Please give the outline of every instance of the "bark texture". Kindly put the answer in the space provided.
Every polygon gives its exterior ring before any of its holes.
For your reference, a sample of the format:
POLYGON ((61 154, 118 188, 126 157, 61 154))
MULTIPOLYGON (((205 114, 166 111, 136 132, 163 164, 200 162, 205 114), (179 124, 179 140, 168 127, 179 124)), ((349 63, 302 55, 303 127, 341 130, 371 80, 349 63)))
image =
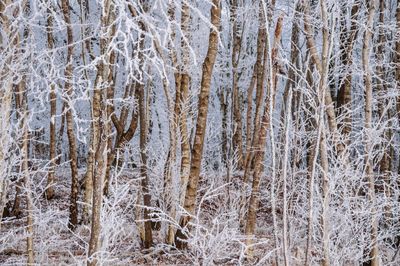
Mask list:
MULTIPOLYGON (((220 0, 213 0, 211 10, 211 22, 213 27, 210 31, 209 40, 209 44, 206 57, 203 63, 202 72, 201 85, 199 95, 198 112, 194 142, 192 150, 192 156, 190 168, 190 174, 186 191, 184 206, 185 210, 190 214, 194 214, 196 201, 197 189, 201 168, 201 164, 207 121, 208 108, 211 80, 212 74, 218 47, 218 32, 215 30, 218 29, 220 24, 221 12, 220 0)), ((187 233, 182 230, 185 230, 191 218, 189 215, 182 215, 180 222, 180 227, 177 232, 175 239, 176 246, 180 249, 187 248, 187 233)))
MULTIPOLYGON (((77 146, 76 139, 74 131, 74 120, 72 111, 74 108, 71 101, 67 101, 68 106, 67 108, 66 115, 67 133, 69 145, 69 154, 71 173, 71 182, 70 205, 69 228, 74 229, 78 222, 78 207, 77 203, 78 195, 79 184, 78 177, 77 154, 77 146)), ((73 88, 71 83, 73 76, 73 63, 72 58, 74 47, 73 33, 72 31, 70 15, 69 0, 62 0, 62 10, 67 29, 67 65, 65 71, 66 83, 65 81, 64 90, 67 96, 70 98, 73 96, 73 88)))

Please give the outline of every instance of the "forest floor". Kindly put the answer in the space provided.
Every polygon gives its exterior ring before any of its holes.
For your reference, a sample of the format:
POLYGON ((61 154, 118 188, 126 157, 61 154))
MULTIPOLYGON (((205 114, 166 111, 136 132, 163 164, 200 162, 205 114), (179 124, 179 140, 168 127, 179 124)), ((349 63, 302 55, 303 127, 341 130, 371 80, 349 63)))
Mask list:
MULTIPOLYGON (((138 194, 139 180, 127 174, 116 180, 110 197, 104 200, 102 214, 102 233, 101 237, 102 249, 100 256, 102 265, 273 265, 272 257, 274 253, 273 218, 271 214, 271 208, 267 196, 262 196, 258 214, 257 237, 254 247, 254 256, 250 259, 245 256, 245 238, 237 217, 241 186, 234 179, 228 196, 226 187, 216 184, 200 182, 198 219, 193 228, 192 237, 189 243, 189 249, 180 251, 164 244, 164 235, 167 223, 162 223, 161 230, 153 231, 154 245, 150 250, 142 250, 139 233, 135 219, 135 206, 138 194)), ((34 176, 33 210, 34 220, 34 240, 35 262, 41 265, 85 265, 90 235, 89 225, 79 224, 74 231, 68 229, 70 183, 67 170, 58 176, 55 188, 56 197, 49 201, 45 199, 43 189, 46 179, 39 173, 34 176)), ((19 217, 5 217, 2 222, 0 233, 0 265, 20 265, 26 263, 26 211, 22 211, 19 217)), ((301 264, 303 255, 300 248, 292 250, 292 265, 301 264)), ((78 203, 82 209, 82 192, 78 203)), ((21 209, 26 208, 22 197, 21 209)), ((85 171, 80 171, 81 179, 85 171)), ((278 206, 277 215, 281 215, 278 206)), ((12 186, 10 191, 16 190, 12 186)))
MULTIPOLYGON (((225 210, 220 206, 225 194, 206 187, 210 184, 201 184, 199 199, 202 205, 201 210, 201 222, 194 232, 194 238, 189 244, 189 250, 180 251, 163 244, 165 225, 161 226, 161 230, 153 231, 154 237, 154 246, 148 250, 142 250, 139 234, 135 220, 135 206, 139 182, 131 176, 122 174, 114 187, 112 196, 104 202, 102 221, 102 254, 100 255, 103 265, 247 265, 253 265, 260 261, 263 266, 262 257, 271 253, 273 243, 268 238, 271 220, 262 221, 258 228, 269 228, 258 230, 258 241, 260 245, 255 246, 255 257, 250 260, 244 257, 244 238, 234 221, 229 215, 231 210, 225 210)), ((49 201, 44 197, 45 177, 40 173, 34 174, 33 186, 35 191, 32 195, 34 208, 33 212, 34 220, 34 240, 35 262, 41 265, 85 265, 90 235, 89 225, 79 224, 74 231, 68 229, 69 202, 70 184, 67 171, 59 171, 55 188, 55 198, 49 201)), ((0 228, 0 265, 20 265, 26 263, 26 214, 24 194, 21 193, 21 213, 16 217, 4 217, 0 228)), ((80 193, 79 208, 82 208, 82 193, 80 193)), ((12 193, 10 199, 14 199, 16 193, 12 193)), ((9 191, 15 191, 15 187, 11 186, 9 191)), ((259 216, 269 217, 263 214, 259 212, 259 216)), ((83 178, 84 170, 79 174, 83 178)))

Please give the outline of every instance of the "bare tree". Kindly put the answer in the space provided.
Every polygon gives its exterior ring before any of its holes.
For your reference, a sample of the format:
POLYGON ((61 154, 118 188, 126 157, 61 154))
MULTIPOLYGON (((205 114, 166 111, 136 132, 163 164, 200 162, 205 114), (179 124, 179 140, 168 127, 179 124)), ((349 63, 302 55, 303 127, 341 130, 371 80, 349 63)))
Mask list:
POLYGON ((70 263, 94 265, 125 264, 174 264, 342 265, 362 263, 366 265, 397 265, 399 260, 399 156, 400 99, 398 89, 400 78, 399 1, 263 0, 196 1, 190 0, 144 1, 50 1, 0 0, 0 248, 0 264, 66 264, 70 263))
POLYGON ((71 180, 70 209, 69 226, 72 230, 77 225, 78 221, 78 207, 77 203, 78 195, 79 184, 78 177, 77 154, 77 145, 74 130, 73 111, 73 107, 71 102, 71 98, 73 94, 73 88, 71 83, 73 76, 73 63, 72 58, 73 54, 74 46, 73 34, 71 24, 69 2, 68 0, 62 0, 62 10, 67 30, 67 63, 65 71, 65 83, 64 90, 66 94, 68 106, 66 112, 67 133, 69 144, 69 152, 71 172, 71 180))
MULTIPOLYGON (((221 13, 220 0, 213 0, 211 10, 211 23, 213 28, 210 31, 208 48, 206 57, 203 63, 202 72, 201 84, 199 96, 198 111, 195 136, 192 151, 192 155, 189 178, 185 196, 184 207, 189 214, 193 214, 195 210, 196 197, 197 193, 197 188, 199 180, 204 141, 206 131, 208 108, 211 80, 211 79, 218 48, 218 34, 217 30, 220 24, 221 13)), ((175 240, 176 246, 180 249, 186 248, 188 246, 184 239, 187 239, 187 235, 184 231, 189 222, 191 217, 184 213, 180 221, 180 227, 176 234, 175 240)))
POLYGON ((238 85, 239 77, 239 65, 241 49, 241 36, 239 32, 238 17, 239 3, 235 0, 230 0, 230 20, 232 24, 232 94, 233 130, 232 128, 233 135, 232 139, 233 149, 236 154, 237 152, 238 160, 238 167, 239 169, 243 168, 243 159, 242 122, 242 118, 239 87, 238 85))
MULTIPOLYGON (((372 117, 373 99, 373 93, 372 78, 370 62, 370 44, 372 37, 372 29, 377 5, 377 1, 374 0, 369 3, 366 29, 364 35, 362 54, 362 61, 364 73, 365 93, 365 128, 367 131, 371 129, 373 125, 372 117)), ((372 156, 373 147, 372 140, 369 139, 367 133, 365 141, 365 150, 366 154, 365 167, 365 172, 367 176, 369 189, 367 194, 372 205, 371 222, 371 248, 369 260, 370 260, 370 265, 377 266, 379 265, 378 221, 377 222, 375 203, 376 205, 375 184, 372 156)))
MULTIPOLYGON (((253 176, 252 189, 248 207, 246 224, 245 229, 245 233, 247 237, 246 243, 249 247, 252 243, 252 239, 251 236, 255 233, 256 219, 256 213, 258 209, 260 198, 260 183, 263 172, 263 162, 266 150, 267 133, 271 126, 271 118, 275 103, 277 80, 277 72, 278 48, 281 38, 283 17, 279 17, 275 26, 274 37, 272 48, 268 47, 270 41, 268 31, 266 36, 267 52, 269 71, 269 82, 270 88, 267 97, 267 103, 262 117, 258 141, 254 158, 255 162, 254 163, 255 167, 253 176)), ((252 249, 250 246, 248 250, 248 255, 252 257, 252 249)))
MULTIPOLYGON (((49 158, 51 166, 48 174, 46 194, 46 198, 50 200, 54 197, 55 193, 53 187, 55 179, 56 157, 56 117, 55 119, 57 108, 57 102, 55 88, 55 84, 50 85, 50 130, 49 135, 50 133, 49 150, 49 158)), ((54 43, 53 28, 52 30, 53 24, 53 19, 50 12, 49 12, 47 20, 47 40, 49 49, 52 50, 54 49, 54 43)))

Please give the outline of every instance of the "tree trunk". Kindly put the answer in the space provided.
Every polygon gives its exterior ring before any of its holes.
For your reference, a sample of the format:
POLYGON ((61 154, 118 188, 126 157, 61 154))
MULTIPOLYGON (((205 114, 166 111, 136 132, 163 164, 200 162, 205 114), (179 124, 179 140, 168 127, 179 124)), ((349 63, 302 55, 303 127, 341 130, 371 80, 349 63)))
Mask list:
MULTIPOLYGON (((57 99, 56 98, 55 85, 51 83, 50 90, 50 133, 49 131, 50 136, 49 151, 50 159, 49 157, 50 163, 50 168, 48 174, 47 185, 45 195, 48 200, 52 199, 55 195, 54 188, 55 173, 56 163, 56 116, 56 103, 57 99)), ((48 47, 50 50, 54 49, 53 24, 53 19, 49 11, 48 13, 47 26, 47 35, 48 47)))
POLYGON ((290 156, 290 151, 289 147, 290 143, 290 133, 289 131, 291 123, 291 115, 292 91, 290 89, 288 97, 288 104, 286 116, 285 139, 284 153, 282 170, 283 174, 283 215, 282 222, 283 220, 283 243, 282 250, 284 261, 284 265, 287 266, 291 265, 290 262, 290 251, 288 245, 288 202, 287 204, 288 199, 288 195, 287 191, 288 187, 287 172, 290 156))
POLYGON ((13 48, 16 42, 18 42, 18 36, 17 31, 13 30, 7 17, 4 11, 11 4, 10 0, 5 1, 0 1, 0 17, 2 21, 2 28, 7 37, 4 42, 2 38, 0 41, 0 53, 2 53, 2 59, 6 63, 4 68, 0 70, 1 76, 6 78, 0 79, 1 90, 0 91, 0 165, 0 229, 1 227, 1 221, 3 216, 3 212, 6 205, 9 182, 7 175, 10 166, 12 167, 11 161, 7 159, 12 143, 10 119, 10 115, 12 106, 13 84, 13 75, 11 74, 13 70, 7 66, 10 66, 15 54, 3 54, 7 46, 13 48))
MULTIPOLYGON (((180 195, 179 204, 182 205, 184 204, 187 182, 188 183, 190 171, 190 147, 187 122, 188 116, 187 108, 189 95, 190 82, 190 78, 189 71, 187 67, 190 63, 189 48, 189 44, 182 39, 181 40, 183 61, 181 77, 180 91, 179 106, 180 106, 179 111, 180 116, 179 123, 179 130, 181 137, 181 170, 180 195)), ((189 30, 190 16, 190 10, 188 5, 183 1, 181 22, 182 28, 182 32, 186 35, 186 39, 190 40, 189 30)))
POLYGON ((139 95, 139 109, 140 131, 140 155, 141 159, 140 172, 142 180, 141 182, 143 197, 143 202, 145 207, 144 211, 144 226, 145 232, 144 236, 143 243, 144 248, 149 248, 152 246, 153 242, 152 230, 149 212, 151 211, 149 209, 151 206, 151 195, 149 189, 149 178, 147 172, 147 154, 146 149, 148 138, 148 125, 147 118, 148 116, 145 99, 145 90, 144 86, 140 86, 138 91, 139 95))
POLYGON ((340 48, 342 65, 344 66, 345 70, 340 85, 338 93, 337 102, 338 115, 345 115, 343 123, 338 125, 339 129, 343 128, 342 129, 342 133, 346 136, 350 135, 351 129, 351 125, 352 121, 351 112, 346 111, 346 108, 351 108, 351 99, 352 77, 352 67, 353 59, 352 61, 354 43, 358 33, 358 27, 356 19, 358 15, 360 4, 356 2, 352 7, 350 17, 351 21, 350 30, 349 32, 347 31, 346 20, 343 20, 341 27, 341 33, 340 38, 341 44, 340 48))
MULTIPOLYGON (((87 264, 91 266, 97 265, 97 254, 101 248, 100 238, 101 232, 101 214, 104 183, 106 175, 107 162, 109 149, 109 139, 111 134, 107 109, 107 97, 103 82, 108 81, 107 77, 111 70, 109 63, 112 55, 106 54, 106 50, 109 39, 113 36, 108 35, 100 40, 100 54, 105 56, 105 60, 98 63, 92 101, 92 125, 91 146, 92 150, 90 154, 93 156, 93 169, 87 169, 87 171, 91 171, 91 175, 93 179, 93 188, 91 226, 91 231, 89 243, 88 262, 87 264)), ((106 1, 102 11, 101 22, 102 27, 106 27, 113 18, 113 11, 111 1, 106 1)))
MULTIPOLYGON (((310 51, 311 58, 320 75, 322 76, 324 71, 323 66, 323 61, 328 60, 327 58, 323 58, 324 54, 320 59, 314 37, 313 33, 309 19, 310 14, 309 13, 309 4, 311 3, 306 2, 304 8, 304 27, 306 38, 307 47, 310 51)), ((341 143, 338 133, 338 128, 335 110, 330 90, 327 90, 325 94, 325 101, 327 118, 330 131, 333 135, 333 137, 336 148, 338 154, 341 154, 344 149, 343 143, 341 143)), ((328 20, 325 0, 321 0, 320 4, 326 8, 321 8, 321 15, 323 24, 326 25, 323 29, 323 43, 329 43, 328 38, 329 40, 328 20)), ((326 70, 328 74, 328 67, 326 70)))
MULTIPOLYGON (((93 118, 95 119, 93 131, 93 136, 95 151, 94 164, 96 167, 93 174, 93 189, 92 210, 91 229, 90 242, 89 240, 88 266, 92 266, 97 265, 97 260, 96 256, 101 247, 100 239, 101 229, 101 220, 100 222, 102 205, 103 187, 103 183, 105 176, 107 161, 107 157, 109 130, 108 120, 106 112, 105 113, 106 106, 104 102, 105 95, 103 90, 96 88, 93 98, 93 118)), ((99 65, 98 71, 102 72, 104 66, 99 65)))
MULTIPOLYGON (((182 51, 182 61, 178 65, 177 58, 177 51, 173 50, 171 54, 173 65, 177 70, 174 74, 176 91, 174 113, 174 123, 178 125, 179 132, 181 139, 181 144, 180 181, 178 201, 174 202, 171 208, 170 214, 173 219, 177 218, 176 215, 177 204, 182 206, 184 203, 186 186, 189 178, 190 166, 190 147, 187 129, 187 118, 186 105, 188 100, 189 92, 190 78, 187 67, 190 63, 189 50, 189 46, 188 42, 190 38, 189 32, 190 14, 190 9, 186 2, 182 2, 181 23, 181 32, 186 36, 181 37, 180 47, 182 51), (183 37, 185 37, 187 41, 185 41, 183 37)), ((175 230, 173 226, 169 224, 166 240, 167 244, 174 244, 175 234, 175 230)), ((170 14, 170 21, 174 21, 175 18, 174 13, 174 7, 170 2, 169 16, 170 14)), ((175 34, 173 32, 173 42, 175 38, 175 34)))
POLYGON ((34 233, 33 226, 34 222, 33 215, 33 208, 31 192, 31 181, 30 177, 28 164, 29 158, 29 151, 28 147, 29 139, 27 119, 29 117, 28 113, 26 97, 23 104, 24 105, 23 109, 24 113, 23 122, 24 123, 23 128, 23 132, 24 132, 23 136, 22 157, 23 155, 22 162, 22 167, 24 179, 24 184, 26 192, 26 197, 27 219, 27 252, 28 256, 27 265, 34 265, 34 251, 33 238, 34 233))
MULTIPOLYGON (((107 103, 106 105, 107 117, 110 118, 114 112, 113 104, 112 103, 114 99, 115 83, 117 79, 118 69, 114 66, 116 62, 118 62, 117 58, 114 51, 112 51, 109 57, 109 68, 107 80, 109 85, 106 90, 106 95, 107 103)), ((107 154, 107 160, 103 188, 103 193, 106 197, 109 195, 110 177, 110 173, 111 165, 115 156, 115 149, 112 149, 112 145, 113 139, 111 135, 107 136, 108 148, 110 149, 107 154)), ((115 23, 112 27, 111 34, 114 37, 116 29, 115 23)), ((110 18, 111 21, 114 18, 110 18)))
MULTIPOLYGON (((400 38, 397 38, 395 44, 395 76, 397 84, 397 86, 400 86, 400 38)), ((396 30, 399 31, 400 29, 400 0, 397 1, 396 16, 396 30)), ((400 121, 400 96, 397 96, 396 103, 396 109, 399 123, 400 121)), ((400 172, 400 168, 399 166, 399 170, 400 172)))
MULTIPOLYGON (((205 59, 203 63, 201 85, 198 106, 198 112, 194 142, 192 152, 192 158, 190 168, 190 174, 185 196, 184 207, 189 214, 194 214, 196 201, 197 189, 199 179, 204 142, 206 130, 209 98, 212 73, 218 49, 218 32, 214 29, 219 29, 221 14, 220 0, 213 0, 211 10, 211 22, 214 28, 210 30, 208 51, 205 59)), ((180 222, 180 226, 175 237, 176 246, 180 249, 186 248, 187 244, 186 240, 188 235, 182 230, 185 230, 190 220, 190 216, 186 215, 182 215, 180 222)))
MULTIPOLYGON (((74 123, 72 114, 72 110, 74 107, 71 102, 67 102, 69 106, 66 113, 67 130, 67 134, 69 143, 69 150, 71 173, 71 180, 70 209, 70 213, 68 226, 70 229, 74 229, 78 222, 78 206, 77 204, 79 183, 78 178, 77 155, 77 147, 76 140, 74 132, 74 123)), ((73 63, 72 58, 74 47, 73 34, 71 24, 70 14, 69 7, 69 0, 62 0, 62 10, 64 17, 65 22, 67 25, 67 64, 65 72, 65 76, 66 80, 65 82, 64 91, 69 98, 71 98, 73 94, 71 83, 73 75, 73 63)))
POLYGON ((232 97, 233 119, 233 130, 232 128, 233 136, 232 143, 233 147, 233 151, 237 156, 237 165, 238 169, 243 169, 243 157, 242 124, 242 112, 241 108, 238 83, 239 79, 238 66, 240 59, 241 41, 241 37, 238 31, 238 25, 237 21, 238 13, 237 14, 238 5, 237 0, 231 0, 230 5, 230 21, 232 25, 232 40, 233 44, 232 55, 231 62, 232 60, 232 97))
POLYGON ((230 158, 229 156, 228 145, 228 100, 229 92, 227 88, 223 87, 218 90, 218 95, 222 117, 221 136, 221 144, 222 156, 223 162, 226 167, 230 167, 228 165, 228 161, 230 158))
MULTIPOLYGON (((365 94, 365 130, 368 132, 372 127, 373 96, 372 77, 370 66, 370 44, 372 37, 372 30, 377 3, 377 0, 372 0, 369 4, 367 25, 364 36, 362 51, 362 63, 364 72, 365 94)), ((369 256, 369 265, 374 266, 378 266, 379 264, 378 230, 378 221, 376 215, 376 208, 375 183, 373 167, 373 160, 372 156, 373 148, 373 140, 369 139, 369 134, 366 134, 365 142, 366 162, 366 172, 368 179, 369 191, 368 196, 372 206, 371 209, 371 248, 369 256)))
MULTIPOLYGON (((251 146, 247 147, 247 150, 245 160, 245 170, 243 178, 243 182, 247 183, 250 173, 252 169, 252 162, 254 154, 254 150, 259 136, 261 115, 264 101, 264 82, 267 65, 266 37, 266 30, 264 26, 262 26, 265 20, 265 16, 262 5, 262 3, 260 0, 259 13, 259 20, 260 26, 258 30, 257 45, 257 54, 256 63, 254 67, 254 71, 256 71, 256 107, 253 124, 253 134, 247 136, 247 144, 251 142, 251 146)), ((248 110, 248 115, 250 111, 252 110, 248 110)), ((248 128, 249 126, 249 119, 248 121, 248 128)), ((253 103, 247 103, 251 105, 253 103)))
POLYGON ((256 151, 254 157, 254 172, 253 177, 252 190, 248 207, 245 229, 247 250, 247 256, 252 257, 253 253, 252 246, 252 240, 251 236, 255 234, 256 220, 256 215, 260 200, 260 188, 261 176, 263 173, 263 162, 266 149, 267 133, 269 128, 273 126, 270 124, 275 102, 275 97, 277 85, 277 64, 278 46, 280 44, 282 29, 282 17, 279 17, 276 24, 274 35, 274 41, 272 49, 271 51, 269 47, 269 36, 266 37, 267 55, 268 60, 267 62, 270 73, 269 77, 270 89, 267 98, 266 105, 262 119, 259 133, 254 131, 254 135, 259 135, 258 142, 256 146, 256 151))
MULTIPOLYGON (((16 87, 15 85, 15 90, 16 90, 14 94, 15 101, 16 115, 17 120, 22 119, 23 123, 20 124, 20 129, 23 133, 24 128, 25 118, 23 115, 21 118, 21 114, 25 115, 24 114, 25 109, 23 109, 24 105, 25 91, 24 93, 25 86, 25 82, 23 79, 16 87)), ((24 180, 23 178, 19 178, 16 185, 16 189, 14 201, 11 213, 12 216, 19 218, 21 214, 22 211, 20 207, 21 203, 21 199, 20 195, 24 184, 24 180)), ((20 144, 20 149, 23 150, 23 141, 21 146, 20 144)), ((29 136, 29 131, 28 134, 29 136)))
MULTIPOLYGON (((376 81, 377 85, 376 87, 376 91, 378 95, 382 96, 388 93, 387 85, 385 80, 388 80, 386 73, 388 72, 385 66, 383 66, 384 62, 384 51, 386 40, 385 35, 385 31, 382 27, 385 22, 384 14, 385 10, 385 0, 379 0, 379 23, 380 25, 378 37, 378 43, 376 47, 375 55, 377 62, 376 69, 376 73, 378 77, 376 81)), ((391 161, 390 156, 391 148, 385 148, 386 143, 385 142, 380 145, 383 152, 382 158, 379 162, 379 179, 382 179, 381 186, 377 186, 377 192, 383 192, 388 200, 391 194, 390 175, 389 170, 390 172, 391 161)), ((390 104, 385 96, 381 98, 378 102, 378 112, 380 121, 386 121, 390 120, 389 111, 385 109, 390 104)), ((383 138, 388 142, 390 142, 390 129, 383 129, 383 138)), ((385 215, 388 219, 390 216, 390 208, 389 204, 385 204, 385 215)))

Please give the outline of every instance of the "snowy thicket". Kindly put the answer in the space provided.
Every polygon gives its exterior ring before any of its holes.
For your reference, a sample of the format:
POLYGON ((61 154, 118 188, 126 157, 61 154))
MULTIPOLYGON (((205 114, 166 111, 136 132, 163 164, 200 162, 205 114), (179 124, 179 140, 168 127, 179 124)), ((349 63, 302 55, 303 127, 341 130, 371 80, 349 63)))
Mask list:
POLYGON ((400 265, 400 232, 400 152, 400 1, 390 0, 121 0, 0 0, 0 264, 149 265, 400 265))

